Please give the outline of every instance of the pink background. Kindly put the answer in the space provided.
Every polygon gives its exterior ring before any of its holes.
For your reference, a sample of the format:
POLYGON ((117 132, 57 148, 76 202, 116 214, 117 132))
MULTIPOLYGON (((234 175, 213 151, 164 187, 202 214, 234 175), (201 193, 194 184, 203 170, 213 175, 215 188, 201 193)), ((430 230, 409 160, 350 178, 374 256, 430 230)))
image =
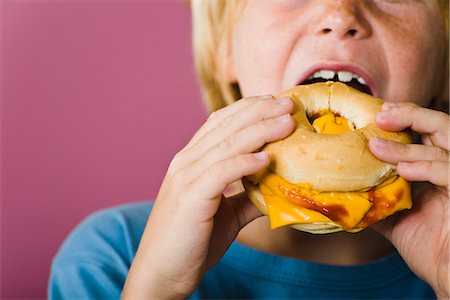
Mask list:
POLYGON ((84 217, 97 209, 118 204, 154 198, 171 157, 186 143, 205 118, 196 82, 190 45, 190 13, 186 1, 89 1, 1 0, 1 53, 1 132, 2 136, 1 159, 1 298, 45 298, 50 262, 67 233, 84 217))

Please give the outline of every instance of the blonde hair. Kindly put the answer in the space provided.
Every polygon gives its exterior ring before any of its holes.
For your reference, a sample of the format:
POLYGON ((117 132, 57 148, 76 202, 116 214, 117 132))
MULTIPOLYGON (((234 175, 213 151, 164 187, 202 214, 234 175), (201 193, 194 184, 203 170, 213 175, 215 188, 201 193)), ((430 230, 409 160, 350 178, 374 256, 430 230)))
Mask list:
POLYGON ((246 1, 232 0, 191 0, 193 50, 196 69, 200 82, 203 99, 207 107, 208 111, 212 112, 234 102, 240 97, 237 85, 229 82, 228 65, 227 67, 228 60, 231 50, 231 36, 234 22, 240 8, 246 1))
MULTIPOLYGON (((191 0, 190 3, 192 14, 192 33, 193 49, 195 65, 200 83, 203 100, 209 112, 214 111, 232 103, 241 97, 237 83, 229 82, 228 66, 231 49, 231 42, 233 27, 234 23, 246 1, 242 0, 191 0)), ((448 32, 449 0, 438 0, 442 12, 448 44, 448 32)), ((444 79, 448 81, 448 74, 445 74, 444 79)))

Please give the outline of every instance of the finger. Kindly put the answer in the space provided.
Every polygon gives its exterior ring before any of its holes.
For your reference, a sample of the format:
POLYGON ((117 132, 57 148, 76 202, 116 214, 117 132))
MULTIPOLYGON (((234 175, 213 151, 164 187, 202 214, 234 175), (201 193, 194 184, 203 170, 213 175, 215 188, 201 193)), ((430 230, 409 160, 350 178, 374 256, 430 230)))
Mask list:
POLYGON ((416 144, 404 144, 393 141, 383 139, 378 137, 375 137, 369 140, 369 149, 376 157, 384 161, 394 164, 401 162, 430 161, 438 161, 449 162, 449 152, 443 149, 435 146, 416 144))
POLYGON ((392 215, 385 219, 370 226, 373 229, 382 235, 387 239, 392 242, 392 231, 396 222, 401 214, 405 214, 403 213, 405 212, 401 211, 393 215, 392 215))
POLYGON ((218 260, 222 257, 224 253, 235 239, 239 232, 244 226, 262 215, 262 214, 247 197, 245 193, 241 193, 231 197, 222 199, 219 210, 214 217, 214 230, 210 242, 210 247, 208 255, 209 264, 208 269, 216 264, 218 260))
POLYGON ((209 131, 213 128, 224 119, 237 112, 247 107, 256 101, 260 100, 260 99, 264 100, 268 100, 273 99, 273 95, 263 95, 261 96, 256 96, 243 98, 231 104, 211 113, 207 120, 204 124, 196 133, 186 146, 185 148, 188 148, 197 142, 205 133, 209 131))
POLYGON ((223 193, 224 197, 227 198, 237 194, 242 193, 245 189, 243 185, 241 180, 238 180, 227 186, 223 193))
POLYGON ((243 229, 242 228, 255 219, 263 215, 262 214, 261 211, 250 201, 245 192, 243 192, 238 194, 231 197, 225 199, 230 205, 233 209, 235 213, 236 217, 237 225, 238 230, 243 229))
POLYGON ((184 158, 184 162, 182 163, 184 166, 200 158, 208 150, 227 138, 234 133, 244 128, 252 125, 263 120, 279 117, 280 116, 292 112, 294 105, 290 98, 284 98, 275 100, 259 99, 243 109, 236 112, 224 118, 216 124, 216 126, 206 133, 193 145, 183 152, 184 158))
POLYGON ((421 134, 420 137, 421 140, 423 144, 428 145, 433 145, 432 141, 431 140, 429 135, 425 134, 421 134))
POLYGON ((449 163, 440 161, 418 161, 416 162, 400 162, 397 166, 397 171, 400 176, 409 181, 427 181, 433 184, 438 186, 445 187, 449 185, 449 163))
POLYGON ((431 142, 435 145, 449 150, 449 137, 450 119, 448 114, 442 112, 424 108, 412 103, 399 103, 387 102, 383 104, 382 109, 376 116, 376 123, 380 128, 391 131, 400 131, 409 128, 419 133, 429 135, 431 142))
POLYGON ((230 158, 219 161, 212 166, 208 168, 199 176, 197 180, 192 183, 192 189, 199 197, 199 199, 212 199, 216 198, 222 194, 227 185, 245 176, 251 175, 268 166, 269 162, 269 154, 265 151, 255 153, 243 154, 230 158))
POLYGON ((210 166, 221 160, 233 157, 238 155, 256 151, 266 144, 283 138, 289 135, 295 127, 295 123, 291 116, 287 114, 275 119, 271 119, 262 121, 244 129, 230 136, 209 150, 199 159, 191 164, 190 168, 194 171, 189 175, 194 179, 206 170, 210 166))

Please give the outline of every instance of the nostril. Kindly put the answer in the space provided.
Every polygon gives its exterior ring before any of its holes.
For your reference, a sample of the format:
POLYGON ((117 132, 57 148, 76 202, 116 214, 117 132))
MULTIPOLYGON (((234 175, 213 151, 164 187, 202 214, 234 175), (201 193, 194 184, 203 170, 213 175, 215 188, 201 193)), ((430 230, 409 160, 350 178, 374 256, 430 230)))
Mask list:
POLYGON ((326 35, 334 33, 341 37, 342 37, 360 38, 361 32, 358 28, 354 28, 357 26, 349 26, 346 28, 334 28, 330 26, 329 27, 325 27, 321 29, 320 29, 319 33, 323 35, 326 35))

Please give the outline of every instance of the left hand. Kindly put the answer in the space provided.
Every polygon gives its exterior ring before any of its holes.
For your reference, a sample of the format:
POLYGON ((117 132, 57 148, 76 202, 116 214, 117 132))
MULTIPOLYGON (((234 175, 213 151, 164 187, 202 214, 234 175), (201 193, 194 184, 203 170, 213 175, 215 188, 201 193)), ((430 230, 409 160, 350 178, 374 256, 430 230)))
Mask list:
POLYGON ((380 128, 390 131, 399 131, 410 128, 421 136, 422 144, 402 144, 377 138, 370 139, 369 146, 372 153, 381 160, 397 165, 397 171, 400 176, 412 182, 426 182, 425 186, 413 200, 413 206, 411 210, 399 213, 375 226, 396 248, 413 272, 430 284, 434 290, 438 298, 449 299, 449 242, 450 220, 449 179, 449 142, 450 118, 448 114, 420 107, 412 103, 398 103, 386 102, 377 116, 376 123, 380 128))

